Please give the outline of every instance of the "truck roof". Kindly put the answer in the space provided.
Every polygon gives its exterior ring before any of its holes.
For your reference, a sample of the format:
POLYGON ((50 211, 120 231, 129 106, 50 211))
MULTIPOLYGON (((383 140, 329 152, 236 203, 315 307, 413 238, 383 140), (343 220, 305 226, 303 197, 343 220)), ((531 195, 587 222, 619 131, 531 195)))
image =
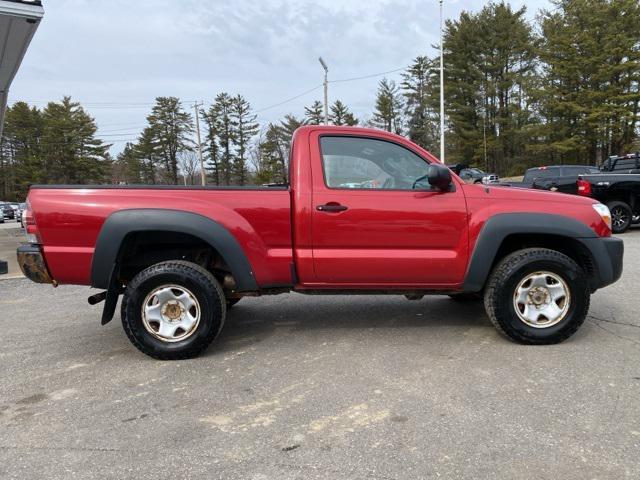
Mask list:
POLYGON ((432 161, 440 161, 431 152, 413 143, 405 137, 385 130, 374 128, 355 126, 316 125, 304 125, 295 130, 293 136, 293 140, 300 136, 306 136, 315 131, 320 130, 330 135, 331 133, 368 137, 373 137, 377 139, 386 139, 394 142, 406 147, 407 149, 412 150, 418 148, 425 157, 432 161))

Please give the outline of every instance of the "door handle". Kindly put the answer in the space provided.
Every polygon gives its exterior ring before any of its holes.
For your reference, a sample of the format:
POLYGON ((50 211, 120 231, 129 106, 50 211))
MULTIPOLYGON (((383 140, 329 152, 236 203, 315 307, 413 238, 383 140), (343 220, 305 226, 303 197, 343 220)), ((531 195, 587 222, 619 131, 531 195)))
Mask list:
POLYGON ((328 203, 330 204, 319 205, 315 208, 319 211, 326 212, 339 212, 344 211, 348 209, 348 207, 335 203, 328 203))

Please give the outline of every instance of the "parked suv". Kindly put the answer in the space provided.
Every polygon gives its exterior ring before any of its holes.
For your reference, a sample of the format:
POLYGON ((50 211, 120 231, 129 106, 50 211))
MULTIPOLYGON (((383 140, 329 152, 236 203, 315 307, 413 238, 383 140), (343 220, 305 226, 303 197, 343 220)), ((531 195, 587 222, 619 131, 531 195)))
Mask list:
POLYGON ((491 173, 489 174, 478 168, 469 166, 464 164, 456 164, 447 166, 466 183, 472 183, 476 184, 481 183, 487 184, 491 183, 495 183, 499 181, 499 177, 495 174, 491 173))
POLYGON ((9 203, 2 203, 4 204, 0 204, 0 208, 2 211, 3 219, 15 220, 16 216, 15 211, 9 203))

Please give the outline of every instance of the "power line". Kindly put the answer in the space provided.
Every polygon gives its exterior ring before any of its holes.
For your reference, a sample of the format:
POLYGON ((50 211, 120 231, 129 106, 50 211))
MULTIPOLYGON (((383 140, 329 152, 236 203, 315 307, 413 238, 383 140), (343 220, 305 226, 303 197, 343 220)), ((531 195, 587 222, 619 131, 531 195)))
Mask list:
POLYGON ((405 70, 409 67, 402 67, 396 69, 390 70, 383 72, 376 73, 363 76, 348 78, 335 80, 331 80, 327 83, 340 83, 360 80, 377 77, 391 73, 394 73, 400 71, 405 70))
POLYGON ((137 137, 142 132, 134 132, 130 133, 124 133, 104 134, 96 133, 95 136, 100 137, 113 137, 132 136, 137 137))
MULTIPOLYGON (((84 103, 78 100, 82 108, 103 109, 144 108, 155 105, 155 102, 88 102, 84 103)), ((334 80, 329 80, 328 83, 341 83, 362 80, 376 77, 404 70, 409 67, 406 66, 386 71, 360 76, 334 80)), ((255 110, 254 113, 259 113, 282 105, 290 102, 308 94, 324 86, 320 84, 293 96, 268 106, 255 110)), ((47 104, 52 101, 42 101, 24 100, 25 103, 36 104, 47 104)), ((183 103, 195 103, 198 101, 192 100, 179 100, 183 103)))
MULTIPOLYGON (((157 102, 122 102, 114 101, 104 102, 88 101, 84 102, 81 100, 72 100, 73 103, 78 103, 82 106, 86 105, 97 106, 155 106, 157 102)), ((60 103, 52 100, 47 101, 43 100, 18 100, 14 103, 21 101, 25 103, 33 104, 37 104, 60 103)), ((180 100, 181 103, 193 103, 195 100, 180 100)))
POLYGON ((310 93, 322 87, 322 83, 314 87, 299 94, 277 103, 257 110, 254 110, 254 113, 259 113, 266 110, 279 106, 294 100, 310 93))
POLYGON ((100 128, 105 127, 128 127, 135 128, 139 126, 140 122, 123 123, 119 123, 102 124, 101 123, 100 128))
POLYGON ((120 129, 111 129, 103 130, 98 127, 97 135, 98 134, 120 132, 121 134, 134 133, 139 132, 143 129, 146 128, 146 124, 145 126, 133 127, 126 128, 120 129))

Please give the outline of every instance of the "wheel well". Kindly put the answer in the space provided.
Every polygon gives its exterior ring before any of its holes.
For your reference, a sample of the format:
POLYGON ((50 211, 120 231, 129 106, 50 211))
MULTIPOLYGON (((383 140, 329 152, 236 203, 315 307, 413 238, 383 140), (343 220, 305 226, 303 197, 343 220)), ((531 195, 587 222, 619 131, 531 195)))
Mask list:
POLYGON ((626 204, 630 207, 633 212, 635 212, 638 206, 636 201, 636 197, 631 193, 619 190, 610 190, 608 193, 608 197, 606 202, 607 204, 616 201, 622 202, 626 204))
POLYGON ((579 241, 573 238, 559 235, 545 234, 511 234, 504 238, 495 256, 491 269, 504 257, 515 251, 527 248, 545 248, 557 251, 566 255, 574 260, 585 272, 590 278, 595 272, 594 261, 588 249, 579 241))
POLYGON ((184 260, 192 262, 210 271, 225 289, 234 289, 233 277, 230 270, 217 250, 199 237, 187 233, 166 231, 143 231, 130 233, 124 238, 119 250, 118 257, 119 271, 118 280, 126 285, 137 273, 154 264, 169 260, 184 260))

